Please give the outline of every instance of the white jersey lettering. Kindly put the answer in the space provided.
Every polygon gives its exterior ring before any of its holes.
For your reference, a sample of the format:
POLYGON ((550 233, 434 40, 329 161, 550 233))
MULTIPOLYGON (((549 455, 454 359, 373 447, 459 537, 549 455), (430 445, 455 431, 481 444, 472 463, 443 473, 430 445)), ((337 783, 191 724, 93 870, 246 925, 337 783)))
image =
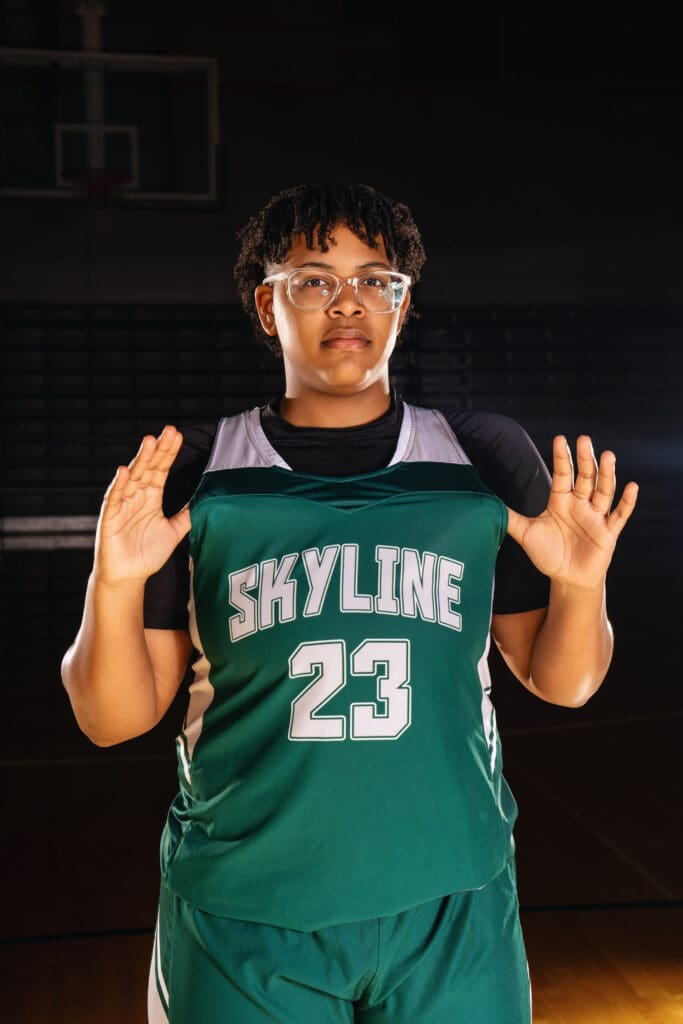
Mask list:
POLYGON ((371 612, 373 608, 373 602, 371 594, 358 594, 358 566, 359 546, 355 544, 343 544, 342 549, 341 567, 340 604, 341 612, 371 612))
POLYGON ((407 617, 418 617, 418 607, 420 618, 430 621, 436 621, 434 598, 435 570, 437 562, 437 556, 430 552, 424 552, 421 561, 419 552, 413 549, 407 548, 402 551, 401 576, 401 594, 402 614, 407 617))
POLYGON ((230 639, 236 641, 275 624, 294 621, 299 614, 308 617, 320 616, 329 608, 331 582, 338 571, 338 607, 340 612, 400 616, 436 623, 457 631, 462 631, 461 586, 465 567, 462 561, 432 552, 381 544, 375 547, 373 560, 376 570, 375 594, 359 591, 359 570, 363 552, 357 543, 325 545, 322 549, 314 547, 257 563, 229 574, 229 602, 236 611, 229 619, 230 639), (300 559, 304 571, 294 574, 300 559), (297 596, 301 586, 305 587, 305 598, 297 596))
POLYGON ((340 545, 327 545, 321 552, 316 548, 307 549, 302 554, 304 566, 309 586, 309 591, 303 611, 304 616, 315 616, 321 613, 333 571, 337 562, 340 549, 340 545))
POLYGON ((460 613, 452 610, 451 605, 460 603, 460 587, 452 583, 453 579, 462 580, 464 566, 462 562, 441 556, 439 560, 438 571, 438 620, 440 624, 459 631, 462 629, 462 618, 460 613))
POLYGON ((375 611, 386 614, 398 615, 400 610, 399 603, 395 595, 395 580, 396 566, 400 559, 400 551, 399 547, 377 545, 375 556, 378 566, 378 592, 375 598, 375 611))
POLYGON ((255 588, 258 583, 258 565, 254 564, 229 575, 229 596, 230 604, 238 610, 238 614, 230 616, 229 622, 230 638, 234 642, 257 631, 256 601, 244 591, 255 588))
POLYGON ((291 553, 282 557, 279 564, 273 559, 262 562, 260 593, 259 592, 259 624, 261 629, 269 628, 274 624, 275 604, 279 605, 279 616, 280 622, 293 621, 296 616, 296 581, 289 577, 299 557, 298 553, 291 553))

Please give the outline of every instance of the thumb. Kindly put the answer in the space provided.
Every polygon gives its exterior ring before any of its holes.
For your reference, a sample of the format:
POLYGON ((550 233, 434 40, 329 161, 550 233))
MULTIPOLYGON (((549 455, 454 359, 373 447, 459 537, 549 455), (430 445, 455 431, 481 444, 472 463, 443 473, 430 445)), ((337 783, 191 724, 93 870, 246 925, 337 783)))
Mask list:
POLYGON ((191 526, 191 520, 189 506, 187 503, 182 509, 169 519, 169 523, 174 527, 178 537, 178 541, 182 540, 190 530, 191 526))
POLYGON ((517 512, 507 505, 508 519, 507 532, 518 544, 523 545, 523 540, 531 520, 527 517, 517 512))

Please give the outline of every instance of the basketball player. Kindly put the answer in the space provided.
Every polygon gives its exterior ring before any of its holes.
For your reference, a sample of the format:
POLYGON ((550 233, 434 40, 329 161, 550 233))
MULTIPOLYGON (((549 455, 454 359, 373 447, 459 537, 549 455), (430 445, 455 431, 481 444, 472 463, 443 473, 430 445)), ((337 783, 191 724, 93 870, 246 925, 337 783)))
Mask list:
POLYGON ((637 487, 629 482, 614 510, 615 456, 605 451, 597 462, 588 436, 576 441, 576 475, 566 438, 555 437, 551 489, 542 461, 521 427, 504 417, 411 407, 390 387, 389 364, 425 256, 409 209, 364 186, 297 187, 275 196, 244 230, 235 277, 248 313, 284 362, 285 394, 262 408, 179 432, 171 426, 144 441, 129 467, 120 467, 104 498, 81 630, 63 662, 64 679, 79 725, 98 746, 121 742, 156 726, 175 696, 191 655, 194 675, 184 728, 177 741, 180 791, 170 810, 162 842, 162 887, 149 990, 149 1017, 153 1024, 328 1024, 354 1021, 387 1024, 530 1024, 530 992, 516 896, 512 831, 517 809, 504 779, 486 661, 491 633, 514 675, 540 699, 571 707, 583 704, 599 687, 611 659, 612 637, 605 606, 605 576, 618 535, 635 506, 637 487))

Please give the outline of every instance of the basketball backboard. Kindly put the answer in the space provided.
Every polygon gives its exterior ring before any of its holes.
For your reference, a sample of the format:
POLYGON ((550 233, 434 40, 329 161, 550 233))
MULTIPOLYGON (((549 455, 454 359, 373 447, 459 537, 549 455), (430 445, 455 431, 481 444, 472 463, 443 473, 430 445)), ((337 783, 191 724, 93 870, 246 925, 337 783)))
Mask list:
POLYGON ((206 204, 216 200, 216 150, 219 140, 216 60, 211 58, 162 56, 91 51, 64 51, 0 48, 0 198, 55 199, 74 197, 74 181, 101 179, 116 182, 120 200, 130 202, 206 204))

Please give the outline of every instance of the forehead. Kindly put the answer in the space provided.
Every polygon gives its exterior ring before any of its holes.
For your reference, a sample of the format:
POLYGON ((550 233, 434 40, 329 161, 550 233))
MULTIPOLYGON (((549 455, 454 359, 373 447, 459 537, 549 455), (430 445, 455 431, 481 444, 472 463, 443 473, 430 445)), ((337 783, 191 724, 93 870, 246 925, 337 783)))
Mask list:
POLYGON ((376 237, 377 247, 372 247, 363 241, 346 226, 341 224, 335 226, 330 237, 327 251, 323 251, 318 245, 308 248, 304 234, 297 236, 293 239, 282 266, 295 266, 310 262, 329 265, 331 269, 363 266, 369 264, 390 265, 382 235, 376 237))

